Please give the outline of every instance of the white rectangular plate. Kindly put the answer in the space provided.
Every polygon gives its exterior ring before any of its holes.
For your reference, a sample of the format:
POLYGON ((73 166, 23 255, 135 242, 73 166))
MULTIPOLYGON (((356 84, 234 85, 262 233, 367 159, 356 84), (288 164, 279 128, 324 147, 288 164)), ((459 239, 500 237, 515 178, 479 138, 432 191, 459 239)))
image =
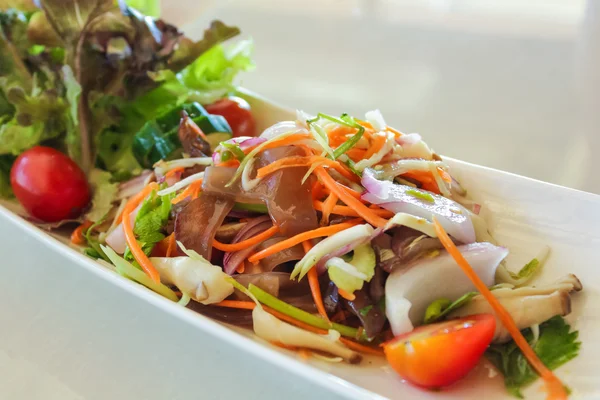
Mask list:
MULTIPOLYGON (((594 398, 600 394, 600 381, 597 377, 600 370, 600 343, 598 313, 600 301, 600 255, 600 196, 561 187, 447 158, 452 173, 468 190, 471 197, 482 205, 482 215, 488 222, 492 235, 502 244, 510 248, 509 265, 520 266, 533 257, 545 245, 551 246, 551 256, 539 280, 550 281, 570 272, 576 274, 583 283, 584 291, 574 296, 573 313, 567 318, 579 332, 583 344, 580 356, 556 372, 573 391, 573 398, 594 398)), ((464 380, 442 392, 427 392, 403 383, 379 357, 367 357, 360 366, 298 361, 294 354, 274 347, 256 338, 248 331, 216 322, 175 304, 134 283, 130 282, 64 244, 66 236, 49 235, 9 211, 10 205, 5 203, 8 208, 0 207, 0 237, 5 238, 20 231, 32 250, 43 246, 73 261, 67 268, 87 271, 169 314, 173 317, 173 329, 182 328, 187 323, 205 337, 204 348, 211 344, 233 346, 241 359, 259 359, 268 364, 263 367, 285 369, 299 383, 309 381, 320 386, 324 393, 350 398, 455 399, 496 399, 507 397, 500 377, 490 378, 490 369, 483 363, 464 380)), ((245 91, 242 93, 251 103, 260 130, 278 121, 295 118, 294 112, 245 91)), ((531 399, 545 397, 538 382, 525 391, 526 398, 531 399)), ((9 254, 12 249, 4 247, 0 240, 1 255, 9 254)), ((27 287, 26 282, 13 282, 14 285, 27 287)), ((236 379, 237 373, 231 372, 232 379, 236 379)))

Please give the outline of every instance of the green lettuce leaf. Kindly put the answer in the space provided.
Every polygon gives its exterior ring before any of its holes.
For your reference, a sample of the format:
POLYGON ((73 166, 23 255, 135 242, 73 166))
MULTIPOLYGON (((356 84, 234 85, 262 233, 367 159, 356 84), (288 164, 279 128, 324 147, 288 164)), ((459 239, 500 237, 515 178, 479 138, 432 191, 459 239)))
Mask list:
MULTIPOLYGON (((538 339, 533 345, 533 335, 530 329, 523 331, 524 335, 540 359, 549 369, 553 370, 564 364, 578 355, 581 343, 578 339, 578 331, 571 331, 571 328, 562 317, 556 316, 540 325, 540 334, 538 339)), ((521 389, 534 381, 539 377, 529 364, 520 350, 512 340, 506 344, 496 345, 491 345, 485 355, 499 371, 503 374, 507 391, 518 398, 523 398, 521 389)))
POLYGON ((88 211, 85 217, 88 221, 96 222, 104 218, 104 217, 111 209, 116 197, 118 190, 118 184, 112 182, 112 175, 108 172, 97 169, 95 169, 90 172, 88 179, 92 189, 93 195, 91 203, 92 205, 90 211, 88 211))

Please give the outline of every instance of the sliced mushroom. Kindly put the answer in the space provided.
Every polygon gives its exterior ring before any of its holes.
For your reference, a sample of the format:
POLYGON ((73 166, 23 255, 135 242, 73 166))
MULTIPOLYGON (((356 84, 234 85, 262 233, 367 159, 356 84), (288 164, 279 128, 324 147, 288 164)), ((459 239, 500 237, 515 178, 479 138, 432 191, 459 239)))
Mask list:
POLYGON ((256 335, 265 340, 286 345, 312 349, 338 356, 350 363, 357 363, 361 361, 361 355, 351 350, 329 335, 321 335, 304 330, 282 321, 267 312, 260 306, 255 307, 252 313, 253 319, 253 325, 256 335))
POLYGON ((161 280, 164 284, 177 286, 181 292, 188 294, 191 299, 206 305, 220 302, 233 293, 233 287, 231 283, 227 281, 228 275, 224 273, 220 267, 215 266, 204 260, 199 260, 188 257, 152 257, 150 260, 160 274, 161 280))
MULTIPOLYGON (((576 275, 570 274, 553 283, 538 287, 529 286, 518 288, 504 288, 493 290, 493 294, 513 318, 519 329, 524 329, 534 325, 540 324, 557 315, 564 316, 571 312, 571 302, 570 293, 582 290, 582 286, 576 275)), ((495 314, 488 302, 482 295, 477 295, 468 303, 450 314, 448 318, 457 318, 470 315, 485 313, 495 314)), ((503 343, 509 341, 512 337, 497 318, 495 335, 493 339, 493 343, 503 343)))
MULTIPOLYGON (((452 301, 457 299, 465 293, 476 290, 472 283, 447 252, 443 252, 435 258, 423 258, 401 269, 394 270, 388 278, 385 289, 386 299, 386 313, 393 332, 396 335, 411 331, 416 325, 420 324, 427 306, 433 301, 440 298, 446 298, 452 301)), ((493 285, 496 268, 508 253, 507 249, 488 243, 474 243, 468 245, 458 246, 460 251, 487 286, 493 285)))

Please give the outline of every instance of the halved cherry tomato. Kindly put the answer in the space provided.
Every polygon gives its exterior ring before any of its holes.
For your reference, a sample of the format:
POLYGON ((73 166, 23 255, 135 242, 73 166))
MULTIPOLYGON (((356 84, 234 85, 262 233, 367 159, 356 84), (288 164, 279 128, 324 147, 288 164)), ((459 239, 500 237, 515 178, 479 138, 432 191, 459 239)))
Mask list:
POLYGON ((90 190, 85 174, 74 161, 64 154, 52 148, 40 146, 36 146, 22 153, 15 161, 12 167, 10 176, 12 189, 17 198, 30 215, 43 221, 52 222, 78 217, 89 203, 90 199, 90 190))
POLYGON ((233 96, 228 98, 222 99, 212 104, 205 106, 205 108, 209 113, 223 116, 227 121, 232 129, 233 137, 246 136, 255 136, 256 132, 256 123, 250 109, 248 102, 241 98, 233 96))
POLYGON ((421 326, 410 332, 399 336, 384 344, 384 351, 388 361, 394 370, 404 379, 414 384, 428 388, 437 388, 449 385, 463 377, 476 365, 493 338, 496 325, 494 316, 490 314, 482 314, 430 325, 421 326))

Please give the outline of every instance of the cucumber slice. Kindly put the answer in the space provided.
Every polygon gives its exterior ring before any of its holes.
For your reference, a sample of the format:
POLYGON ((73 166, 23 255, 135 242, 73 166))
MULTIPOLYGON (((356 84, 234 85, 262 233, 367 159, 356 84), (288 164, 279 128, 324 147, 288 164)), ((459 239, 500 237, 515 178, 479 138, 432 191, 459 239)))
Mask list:
POLYGON ((210 145, 212 151, 214 151, 219 144, 224 141, 228 140, 232 138, 232 134, 227 132, 213 132, 215 133, 210 133, 205 136, 207 136, 206 140, 210 145))

